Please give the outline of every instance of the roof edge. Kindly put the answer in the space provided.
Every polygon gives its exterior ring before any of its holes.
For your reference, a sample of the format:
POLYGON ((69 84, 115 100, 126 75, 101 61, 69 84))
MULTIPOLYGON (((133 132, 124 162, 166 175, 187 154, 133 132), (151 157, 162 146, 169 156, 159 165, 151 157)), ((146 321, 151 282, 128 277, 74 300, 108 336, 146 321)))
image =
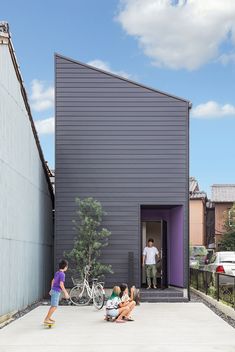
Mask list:
POLYGON ((210 187, 235 187, 235 184, 214 184, 210 187))
POLYGON ((214 203, 230 203, 228 204, 233 203, 235 203, 235 201, 231 200, 230 201, 228 200, 221 200, 213 199, 212 197, 211 202, 214 203))
POLYGON ((174 95, 168 93, 151 87, 145 85, 140 83, 126 78, 108 71, 107 71, 97 68, 96 67, 71 58, 60 54, 55 52, 53 56, 58 57, 77 64, 81 65, 85 67, 108 75, 136 85, 142 88, 144 88, 152 91, 158 93, 162 94, 175 99, 178 100, 188 103, 189 109, 191 109, 192 105, 191 101, 174 95))

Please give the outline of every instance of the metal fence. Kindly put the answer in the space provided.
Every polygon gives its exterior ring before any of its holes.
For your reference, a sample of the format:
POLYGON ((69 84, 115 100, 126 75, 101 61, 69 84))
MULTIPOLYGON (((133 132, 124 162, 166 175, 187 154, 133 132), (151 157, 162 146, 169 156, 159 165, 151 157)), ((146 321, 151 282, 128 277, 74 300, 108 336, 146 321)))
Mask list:
POLYGON ((202 292, 205 294, 210 296, 218 301, 220 301, 225 304, 234 308, 235 310, 235 276, 226 274, 206 271, 206 270, 190 268, 190 285, 197 290, 202 292))

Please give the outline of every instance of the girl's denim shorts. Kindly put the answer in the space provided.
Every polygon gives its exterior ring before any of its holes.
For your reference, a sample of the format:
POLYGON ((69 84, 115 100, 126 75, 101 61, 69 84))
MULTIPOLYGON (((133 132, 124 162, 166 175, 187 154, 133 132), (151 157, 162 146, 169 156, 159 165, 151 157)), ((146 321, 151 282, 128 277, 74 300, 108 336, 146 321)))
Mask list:
POLYGON ((53 290, 51 290, 51 306, 53 307, 57 307, 59 304, 60 292, 53 290))
POLYGON ((119 314, 119 309, 106 309, 106 315, 111 317, 116 318, 119 314))

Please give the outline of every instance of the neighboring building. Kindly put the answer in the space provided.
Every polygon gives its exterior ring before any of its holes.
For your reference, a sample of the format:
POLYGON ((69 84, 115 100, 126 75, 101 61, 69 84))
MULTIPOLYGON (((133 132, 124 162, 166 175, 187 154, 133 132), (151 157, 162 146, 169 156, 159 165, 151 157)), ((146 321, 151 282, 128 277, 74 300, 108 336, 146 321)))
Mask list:
POLYGON ((55 54, 56 72, 55 92, 56 96, 56 165, 55 169, 56 179, 55 222, 55 257, 57 262, 64 252, 72 248, 75 235, 72 222, 75 216, 75 197, 83 197, 91 196, 100 201, 107 212, 103 223, 112 233, 108 246, 102 250, 102 261, 112 265, 114 274, 106 277, 106 288, 121 282, 129 282, 130 262, 129 258, 133 255, 134 264, 133 281, 139 288, 144 281, 141 263, 141 255, 147 239, 153 236, 162 253, 162 280, 165 286, 170 285, 188 289, 188 266, 189 231, 188 227, 189 179, 189 111, 190 105, 188 101, 126 79, 71 59, 55 54))
POLYGON ((49 172, 50 180, 54 191, 55 193, 55 171, 52 169, 50 169, 50 174, 49 172))
POLYGON ((224 228, 225 214, 232 206, 235 201, 235 184, 216 184, 212 185, 212 194, 211 201, 213 202, 215 210, 215 242, 216 248, 218 248, 218 244, 224 231, 224 228))
POLYGON ((207 196, 205 192, 199 190, 199 186, 197 181, 194 177, 190 177, 189 191, 190 197, 190 212, 189 210, 190 218, 189 222, 190 224, 190 245, 206 245, 206 206, 207 196))
POLYGON ((0 23, 0 268, 0 321, 3 319, 3 315, 23 308, 47 294, 51 278, 53 253, 53 224, 52 220, 53 198, 53 192, 48 173, 31 114, 22 78, 11 41, 7 23, 0 23))

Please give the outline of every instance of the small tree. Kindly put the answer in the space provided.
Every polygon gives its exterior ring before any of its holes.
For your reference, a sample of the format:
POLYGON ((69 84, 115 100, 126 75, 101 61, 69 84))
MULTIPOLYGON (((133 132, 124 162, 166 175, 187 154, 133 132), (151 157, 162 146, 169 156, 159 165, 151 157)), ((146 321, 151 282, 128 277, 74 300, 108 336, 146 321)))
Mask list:
POLYGON ((78 274, 82 279, 84 276, 84 270, 85 266, 89 266, 90 270, 88 274, 92 277, 98 277, 102 276, 106 273, 112 273, 111 265, 102 264, 99 260, 102 248, 108 245, 108 239, 111 234, 111 232, 104 228, 101 228, 102 218, 106 213, 103 211, 101 203, 91 197, 89 197, 82 200, 77 197, 75 201, 78 207, 76 211, 77 219, 72 221, 75 226, 76 236, 74 240, 74 248, 65 256, 70 260, 72 273, 76 275, 78 274))
POLYGON ((230 210, 225 212, 225 219, 224 226, 225 232, 223 235, 219 244, 219 249, 222 251, 235 251, 235 202, 230 210))

